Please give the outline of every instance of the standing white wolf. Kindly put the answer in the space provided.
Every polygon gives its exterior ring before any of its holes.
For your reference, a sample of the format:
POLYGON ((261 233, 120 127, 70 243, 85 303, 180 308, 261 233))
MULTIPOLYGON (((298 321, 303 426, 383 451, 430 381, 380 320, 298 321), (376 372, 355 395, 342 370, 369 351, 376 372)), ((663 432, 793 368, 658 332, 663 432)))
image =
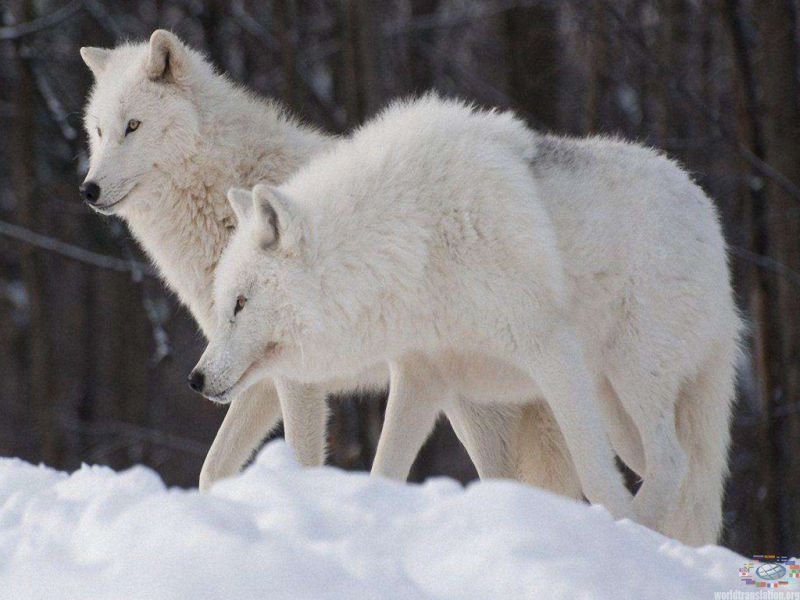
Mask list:
MULTIPOLYGON (((224 195, 231 186, 252 186, 259 182, 280 183, 316 153, 331 143, 330 139, 288 117, 276 104, 255 97, 218 74, 200 54, 190 49, 169 31, 157 30, 147 43, 125 44, 113 49, 82 47, 81 55, 96 81, 85 110, 85 126, 90 140, 90 169, 80 190, 87 203, 102 214, 120 216, 157 266, 164 280, 190 310, 206 335, 212 331, 216 321, 212 297, 212 273, 237 221, 224 195)), ((482 476, 515 477, 565 495, 580 497, 581 491, 561 435, 548 408, 542 404, 499 412, 464 402, 453 408, 448 415, 482 476), (496 425, 487 431, 485 425, 490 419, 496 425)), ((203 466, 199 487, 208 488, 214 481, 237 472, 282 414, 275 384, 267 379, 231 401, 228 413, 203 466)), ((283 396, 292 395, 295 421, 287 428, 298 433, 291 442, 306 465, 323 462, 326 413, 318 398, 327 391, 350 390, 360 387, 384 388, 389 378, 385 366, 352 382, 339 382, 328 390, 282 385, 283 396), (308 410, 297 409, 306 398, 308 410)))
POLYGON ((614 462, 614 454, 606 434, 567 296, 567 285, 553 225, 538 195, 529 164, 535 146, 533 133, 509 114, 475 112, 462 105, 431 97, 395 106, 298 172, 279 189, 259 184, 252 193, 236 189, 229 195, 240 225, 221 258, 215 278, 217 325, 208 348, 191 378, 206 395, 217 400, 239 392, 265 376, 314 383, 340 377, 355 377, 377 362, 390 365, 390 392, 377 460, 396 453, 385 473, 398 476, 391 465, 407 465, 408 441, 418 431, 429 432, 440 410, 448 411, 448 389, 477 401, 517 405, 543 395, 561 428, 587 498, 604 504, 616 517, 630 516, 629 496, 614 462), (486 364, 498 375, 485 382, 486 364))
POLYGON ((404 434, 429 427, 452 389, 476 402, 518 404, 521 399, 545 397, 561 427, 587 497, 625 514, 625 494, 601 425, 601 405, 621 456, 645 476, 634 503, 638 520, 665 531, 676 530, 689 539, 692 527, 714 527, 725 465, 729 407, 740 322, 731 298, 724 244, 712 204, 681 170, 647 150, 618 143, 570 142, 539 138, 509 114, 480 112, 430 96, 415 102, 398 104, 306 166, 280 188, 258 185, 252 193, 234 189, 228 196, 241 224, 220 260, 214 285, 218 327, 192 376, 208 397, 225 398, 266 375, 311 382, 357 373, 377 360, 390 363, 391 382, 384 437, 402 447, 404 434), (640 181, 658 185, 666 194, 647 193, 640 181), (691 434, 682 447, 678 429, 691 434), (549 169, 573 176, 553 179, 549 169))

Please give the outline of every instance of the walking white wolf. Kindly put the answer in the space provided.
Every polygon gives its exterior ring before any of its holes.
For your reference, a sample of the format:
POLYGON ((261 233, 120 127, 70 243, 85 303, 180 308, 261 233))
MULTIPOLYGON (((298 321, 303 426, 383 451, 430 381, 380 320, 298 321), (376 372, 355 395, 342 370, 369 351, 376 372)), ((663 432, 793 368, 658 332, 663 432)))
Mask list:
MULTIPOLYGON (((280 183, 311 157, 331 143, 329 138, 294 121, 275 103, 254 97, 219 74, 205 59, 167 31, 157 30, 148 43, 125 44, 113 49, 83 47, 80 54, 96 78, 84 115, 91 151, 90 168, 80 192, 96 212, 121 217, 156 265, 167 284, 188 307, 204 332, 209 333, 215 325, 211 294, 213 270, 237 222, 224 195, 231 186, 252 186, 259 182, 280 183)), ((482 476, 513 477, 578 499, 582 493, 560 433, 548 408, 542 404, 499 412, 463 402, 448 415, 482 476)), ((274 382, 265 380, 233 400, 201 471, 200 486, 204 490, 217 480, 237 472, 282 414, 274 382)), ((287 428, 298 433, 291 441, 304 464, 319 464, 323 461, 326 413, 317 398, 326 391, 386 387, 389 372, 382 366, 352 382, 337 382, 324 391, 284 384, 282 392, 308 399, 306 412, 297 398, 292 404, 296 421, 287 428)))
MULTIPOLYGON (((616 465, 567 299, 567 286, 555 231, 538 193, 529 164, 535 145, 533 133, 508 113, 476 112, 460 104, 429 96, 414 102, 397 104, 305 167, 278 189, 258 184, 253 193, 235 188, 229 196, 240 225, 221 258, 215 277, 217 324, 207 349, 191 377, 199 391, 216 400, 239 392, 266 375, 317 384, 339 376, 354 377, 377 362, 390 364, 390 391, 377 461, 386 461, 388 475, 404 475, 409 456, 419 449, 407 440, 419 431, 429 432, 439 412, 448 410, 448 389, 479 402, 517 405, 543 395, 562 430, 586 497, 604 504, 616 517, 631 516, 628 494, 616 465), (488 365, 496 375, 488 380, 480 367, 488 365)), ((650 504, 662 498, 643 494, 650 504)))
MULTIPOLYGON (((377 360, 390 364, 391 382, 384 438, 400 447, 407 431, 429 430, 446 390, 453 389, 475 401, 510 403, 543 395, 562 429, 586 496, 620 514, 626 513, 623 489, 604 435, 595 387, 604 387, 609 407, 620 402, 635 427, 631 432, 620 418, 607 418, 621 455, 645 475, 634 504, 639 521, 662 530, 680 513, 681 488, 708 465, 691 464, 675 427, 682 386, 705 386, 735 359, 739 320, 731 299, 724 245, 712 204, 681 170, 641 148, 605 143, 602 157, 585 145, 542 140, 508 113, 481 112, 430 96, 396 105, 304 167, 279 189, 259 184, 252 192, 234 190, 228 195, 241 225, 220 260, 214 287, 218 327, 192 376, 206 395, 216 399, 239 391, 266 374, 315 383, 341 374, 354 375, 377 360), (559 194, 558 204, 538 184, 529 165, 547 170, 548 162, 572 164, 571 194, 559 194), (641 196, 640 177, 680 193, 648 200, 641 196), (598 194, 610 174, 618 185, 613 196, 598 194), (630 165, 634 158, 636 169, 603 173, 599 166, 630 165)), ((690 426, 703 434, 726 438, 730 378, 726 376, 717 414, 697 414, 703 420, 690 426)), ((715 506, 694 506, 696 518, 715 506)))

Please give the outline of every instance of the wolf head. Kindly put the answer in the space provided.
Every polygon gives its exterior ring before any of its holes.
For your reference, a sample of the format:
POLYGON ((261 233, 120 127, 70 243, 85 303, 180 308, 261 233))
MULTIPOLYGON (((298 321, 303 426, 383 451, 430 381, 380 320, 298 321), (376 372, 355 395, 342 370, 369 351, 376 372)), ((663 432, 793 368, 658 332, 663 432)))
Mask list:
POLYGON ((302 356, 302 336, 312 322, 309 315, 319 294, 309 258, 307 222, 297 205, 277 189, 260 183, 251 191, 239 189, 229 190, 228 198, 240 224, 222 255, 215 272, 214 301, 218 325, 207 348, 189 378, 191 388, 215 401, 226 403, 238 393, 265 376, 279 375, 302 356))
POLYGON ((201 137, 201 119, 194 96, 198 81, 213 78, 212 68, 201 56, 184 45, 175 35, 163 30, 156 30, 147 44, 124 45, 113 49, 81 47, 81 56, 94 75, 95 84, 85 111, 84 122, 90 145, 90 168, 81 188, 82 197, 96 211, 109 215, 127 210, 138 202, 158 197, 168 174, 182 168, 197 146, 201 137))

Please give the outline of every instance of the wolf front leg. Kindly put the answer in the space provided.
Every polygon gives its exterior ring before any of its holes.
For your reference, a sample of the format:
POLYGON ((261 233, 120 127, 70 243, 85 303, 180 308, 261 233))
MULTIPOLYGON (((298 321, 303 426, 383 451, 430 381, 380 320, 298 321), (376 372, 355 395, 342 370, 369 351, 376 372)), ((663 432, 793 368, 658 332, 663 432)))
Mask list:
POLYGON ((277 379, 276 384, 284 421, 284 436, 289 447, 293 450, 298 461, 303 466, 318 466, 324 463, 325 456, 328 412, 325 391, 318 386, 299 383, 283 379, 277 379))
POLYGON ((378 446, 370 474, 405 481, 419 450, 431 432, 441 408, 442 390, 437 377, 430 370, 422 359, 407 357, 400 361, 390 362, 390 388, 386 411, 378 446))
MULTIPOLYGON (((572 330, 564 323, 553 330, 543 344, 530 343, 521 354, 529 361, 527 365, 519 364, 529 371, 539 386, 562 432, 579 477, 584 495, 592 502, 603 504, 615 518, 631 517, 633 513, 631 496, 623 484, 622 476, 616 467, 612 447, 604 427, 593 380, 583 357, 582 345, 572 330)), ((532 332, 521 329, 520 340, 534 340, 532 332)))
POLYGON ((206 491, 218 480, 234 475, 239 471, 268 433, 280 421, 281 409, 277 391, 272 381, 265 380, 255 384, 234 399, 228 408, 227 413, 204 462, 199 479, 199 490, 206 491))

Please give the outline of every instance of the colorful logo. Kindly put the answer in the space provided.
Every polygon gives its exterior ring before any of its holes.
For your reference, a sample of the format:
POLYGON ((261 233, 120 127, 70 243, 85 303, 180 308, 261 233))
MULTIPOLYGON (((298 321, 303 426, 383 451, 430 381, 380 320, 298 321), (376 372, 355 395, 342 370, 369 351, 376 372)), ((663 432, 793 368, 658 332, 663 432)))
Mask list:
POLYGON ((793 559, 787 556, 773 555, 755 555, 752 562, 745 563, 739 570, 740 581, 747 585, 752 585, 759 588, 774 588, 792 585, 800 585, 800 560, 793 559))

